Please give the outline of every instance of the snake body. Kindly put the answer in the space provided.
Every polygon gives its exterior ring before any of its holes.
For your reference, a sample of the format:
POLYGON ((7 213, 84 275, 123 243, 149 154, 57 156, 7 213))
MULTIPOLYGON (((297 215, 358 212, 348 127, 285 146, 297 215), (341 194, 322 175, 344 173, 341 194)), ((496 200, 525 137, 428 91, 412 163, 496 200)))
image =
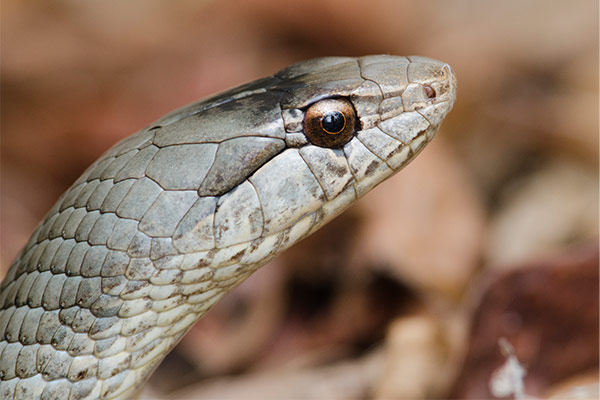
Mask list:
POLYGON ((421 57, 369 56, 357 58, 331 57, 299 62, 275 74, 190 105, 164 117, 109 149, 59 198, 11 266, 0 288, 0 399, 123 399, 132 397, 162 359, 192 325, 226 293, 283 250, 310 234, 410 161, 431 140, 455 101, 456 80, 448 64, 421 57))

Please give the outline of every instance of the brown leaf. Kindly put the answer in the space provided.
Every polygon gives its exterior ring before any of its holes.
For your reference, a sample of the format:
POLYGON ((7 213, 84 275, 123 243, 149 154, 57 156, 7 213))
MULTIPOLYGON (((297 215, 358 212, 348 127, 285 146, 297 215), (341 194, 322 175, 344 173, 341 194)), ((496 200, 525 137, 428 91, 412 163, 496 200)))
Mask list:
POLYGON ((514 346, 516 356, 527 371, 525 379, 525 394, 537 396, 551 385, 579 372, 598 367, 598 312, 598 269, 599 255, 597 246, 576 249, 553 259, 541 260, 502 274, 497 274, 485 291, 472 318, 470 335, 468 341, 469 346, 461 373, 452 392, 452 398, 490 398, 488 383, 493 371, 504 362, 497 345, 499 338, 504 337, 514 346))

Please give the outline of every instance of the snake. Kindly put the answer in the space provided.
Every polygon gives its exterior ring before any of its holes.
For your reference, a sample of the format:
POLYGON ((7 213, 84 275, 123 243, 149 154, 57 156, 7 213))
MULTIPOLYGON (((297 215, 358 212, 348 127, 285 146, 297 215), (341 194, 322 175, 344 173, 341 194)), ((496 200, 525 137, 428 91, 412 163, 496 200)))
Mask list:
POLYGON ((10 267, 0 286, 0 399, 126 399, 134 397, 159 363, 187 332, 219 299, 279 253, 318 229, 412 160, 433 138, 456 98, 456 77, 449 64, 421 56, 374 55, 359 57, 323 57, 295 63, 276 73, 181 108, 165 116, 110 148, 71 185, 39 224, 10 267))

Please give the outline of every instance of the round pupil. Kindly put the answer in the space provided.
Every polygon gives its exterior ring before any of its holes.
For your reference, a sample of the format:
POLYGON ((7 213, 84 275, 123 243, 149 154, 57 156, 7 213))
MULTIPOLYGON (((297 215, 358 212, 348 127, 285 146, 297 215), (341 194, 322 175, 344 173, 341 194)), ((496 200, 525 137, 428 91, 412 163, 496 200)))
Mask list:
POLYGON ((330 133, 337 133, 343 130, 345 124, 345 120, 343 114, 337 111, 333 111, 326 114, 322 119, 321 123, 324 130, 330 133))

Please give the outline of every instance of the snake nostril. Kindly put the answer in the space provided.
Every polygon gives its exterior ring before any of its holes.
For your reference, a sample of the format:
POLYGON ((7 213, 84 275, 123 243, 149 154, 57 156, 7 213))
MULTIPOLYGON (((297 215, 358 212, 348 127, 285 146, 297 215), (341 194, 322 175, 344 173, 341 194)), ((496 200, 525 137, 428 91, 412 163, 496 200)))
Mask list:
POLYGON ((427 84, 423 85, 423 86, 426 97, 431 99, 436 97, 436 92, 434 88, 427 84))

